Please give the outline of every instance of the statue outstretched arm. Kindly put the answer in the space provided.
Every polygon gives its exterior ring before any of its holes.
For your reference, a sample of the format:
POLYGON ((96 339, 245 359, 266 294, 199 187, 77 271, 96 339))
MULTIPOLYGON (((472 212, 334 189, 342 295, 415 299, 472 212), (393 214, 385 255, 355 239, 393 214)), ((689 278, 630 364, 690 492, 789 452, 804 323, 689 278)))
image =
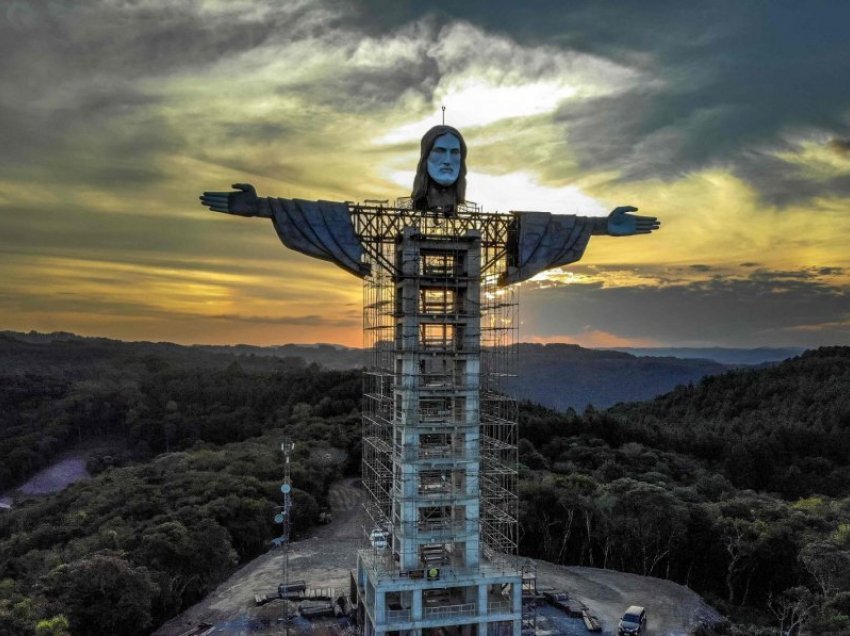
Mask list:
POLYGON ((507 271, 501 276, 501 284, 505 285, 524 281, 543 271, 581 260, 591 235, 627 236, 637 234, 647 234, 659 228, 661 223, 655 217, 632 215, 638 209, 629 205, 615 208, 607 217, 588 217, 572 215, 555 215, 543 212, 514 212, 514 224, 509 238, 507 271))
POLYGON ((200 199, 201 203, 213 211, 245 216, 256 216, 270 218, 282 243, 289 248, 311 256, 332 262, 360 278, 369 274, 369 266, 361 261, 364 251, 353 225, 347 204, 324 201, 310 201, 269 197, 257 197, 255 190, 250 184, 234 184, 235 192, 204 192, 200 199))
POLYGON ((257 197, 254 187, 250 184, 237 183, 232 185, 236 192, 204 192, 200 197, 201 204, 213 211, 227 213, 242 216, 256 216, 272 218, 271 207, 267 198, 262 198, 257 197))

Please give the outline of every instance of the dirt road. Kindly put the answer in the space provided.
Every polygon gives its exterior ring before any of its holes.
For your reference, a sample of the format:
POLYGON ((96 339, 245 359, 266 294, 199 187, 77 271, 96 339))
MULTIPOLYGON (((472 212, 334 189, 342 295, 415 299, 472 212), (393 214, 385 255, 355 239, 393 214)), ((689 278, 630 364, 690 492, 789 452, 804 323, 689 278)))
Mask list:
MULTIPOLYGON (((356 485, 356 480, 347 480, 333 486, 329 496, 333 518, 333 523, 317 527, 311 537, 291 543, 289 560, 290 580, 304 579, 312 587, 329 587, 347 590, 349 586, 349 571, 356 566, 356 550, 366 545, 366 516, 362 507, 363 493, 356 485)), ((280 601, 261 607, 255 607, 255 595, 275 591, 283 578, 284 553, 282 549, 275 548, 251 561, 235 572, 203 600, 159 628, 153 636, 175 636, 202 622, 214 624, 252 618, 275 618, 283 613, 280 601)), ((252 634, 277 633, 277 630, 249 629, 252 634)))
MULTIPOLYGON (((562 589, 589 607, 602 624, 602 636, 615 636, 618 621, 626 607, 633 604, 646 606, 649 618, 647 636, 684 636, 701 620, 716 621, 720 616, 691 590, 669 581, 608 570, 580 567, 557 566, 543 561, 536 561, 539 586, 562 589)), ((363 494, 353 479, 334 485, 330 494, 334 522, 319 528, 308 538, 292 543, 290 549, 290 580, 304 579, 312 587, 330 587, 348 590, 349 573, 356 563, 356 550, 366 546, 366 518, 362 508, 363 494)), ((274 591, 283 578, 283 550, 273 549, 242 567, 203 600, 157 630, 153 636, 175 636, 202 622, 240 626, 219 630, 215 634, 274 634, 280 630, 249 624, 256 618, 275 619, 283 613, 280 600, 258 608, 253 600, 256 594, 274 591)))

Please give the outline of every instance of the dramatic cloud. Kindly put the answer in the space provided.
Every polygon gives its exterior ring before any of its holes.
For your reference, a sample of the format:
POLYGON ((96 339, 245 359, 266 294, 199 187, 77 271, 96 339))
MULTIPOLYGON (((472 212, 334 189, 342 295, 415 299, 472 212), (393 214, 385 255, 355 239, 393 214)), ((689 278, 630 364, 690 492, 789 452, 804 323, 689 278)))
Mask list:
POLYGON ((409 193, 421 132, 440 121, 444 104, 448 122, 463 129, 469 148, 469 197, 489 210, 533 210, 598 215, 618 205, 633 204, 664 221, 658 235, 620 240, 594 238, 581 265, 541 275, 528 299, 525 337, 544 340, 579 333, 587 343, 705 342, 787 344, 847 341, 847 287, 850 283, 846 238, 850 228, 850 42, 841 26, 850 22, 850 5, 834 2, 599 3, 594 1, 521 3, 497 2, 415 3, 384 0, 144 0, 9 0, 0 9, 0 294, 1 328, 71 330, 95 335, 202 342, 332 341, 358 345, 359 282, 338 269, 283 249, 267 221, 232 218, 206 211, 197 204, 198 193, 250 181, 261 194, 333 200, 394 199, 409 193))
POLYGON ((476 2, 443 7, 443 11, 498 31, 507 31, 523 46, 555 46, 616 62, 641 79, 623 86, 622 90, 584 100, 564 100, 556 115, 562 133, 583 169, 611 172, 628 181, 652 178, 674 179, 696 170, 726 168, 747 181, 770 202, 782 205, 820 195, 848 195, 847 181, 839 178, 813 185, 794 163, 776 158, 776 152, 796 145, 788 137, 818 138, 824 135, 846 140, 849 131, 850 85, 842 79, 850 74, 850 41, 834 26, 850 20, 850 8, 842 3, 816 2, 803 5, 787 3, 742 4, 733 2, 691 3, 675 6, 659 2, 604 6, 594 2, 543 3, 531 11, 512 6, 486 11, 476 2))
MULTIPOLYGON (((633 346, 651 340, 679 346, 704 346, 713 345, 741 347, 795 345, 810 346, 847 343, 850 332, 850 286, 830 279, 832 272, 825 274, 816 270, 778 271, 760 270, 745 276, 717 275, 689 282, 674 283, 662 286, 642 285, 608 287, 600 283, 576 284, 544 289, 531 289, 523 293, 523 331, 548 340, 569 340, 583 342, 598 331, 617 335, 633 346)), ((651 272, 642 272, 643 277, 654 277, 651 272)))

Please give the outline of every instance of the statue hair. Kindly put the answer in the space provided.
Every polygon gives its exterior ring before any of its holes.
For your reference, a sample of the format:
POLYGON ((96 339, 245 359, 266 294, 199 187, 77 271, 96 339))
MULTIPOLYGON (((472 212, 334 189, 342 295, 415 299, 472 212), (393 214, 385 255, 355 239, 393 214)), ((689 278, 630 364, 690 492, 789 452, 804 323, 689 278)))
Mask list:
POLYGON ((465 202, 467 146, 461 133, 452 126, 444 125, 437 125, 428 130, 422 138, 421 143, 421 153, 413 185, 411 197, 414 209, 423 210, 428 208, 427 199, 429 187, 436 188, 454 189, 456 194, 456 203, 460 204, 465 202), (427 169, 428 158, 435 140, 446 133, 452 134, 459 140, 461 156, 459 175, 455 183, 449 186, 441 186, 432 180, 427 169))

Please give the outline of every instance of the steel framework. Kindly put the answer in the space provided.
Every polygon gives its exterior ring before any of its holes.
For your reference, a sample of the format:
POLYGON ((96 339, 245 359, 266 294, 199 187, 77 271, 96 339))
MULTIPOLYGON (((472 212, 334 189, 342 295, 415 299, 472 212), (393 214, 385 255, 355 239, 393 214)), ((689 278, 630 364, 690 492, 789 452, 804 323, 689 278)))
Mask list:
POLYGON ((412 210, 404 199, 394 205, 350 205, 351 215, 371 269, 363 285, 364 346, 369 354, 364 378, 362 479, 367 494, 372 554, 359 556, 358 570, 369 568, 371 575, 359 574, 367 607, 371 607, 374 632, 395 631, 414 634, 455 626, 461 635, 472 633, 467 626, 474 624, 488 633, 520 633, 520 573, 514 558, 517 550, 517 451, 516 404, 504 391, 504 380, 514 372, 518 324, 516 290, 498 285, 505 270, 514 226, 513 216, 483 213, 472 203, 451 216, 412 210), (455 587, 412 591, 402 581, 415 577, 455 579, 455 587))
MULTIPOLYGON (((400 447, 393 441, 394 389, 415 379, 419 388, 432 392, 438 386, 449 392, 459 387, 454 371, 463 357, 474 352, 457 350, 451 327, 459 307, 456 299, 465 279, 448 261, 431 265, 441 274, 419 300, 419 317, 427 322, 423 328, 417 353, 418 378, 406 378, 396 370, 398 302, 396 296, 400 271, 395 253, 401 235, 407 227, 426 237, 455 240, 471 232, 481 232, 480 300, 480 338, 476 352, 480 358, 480 507, 481 558, 491 562, 517 553, 517 457, 516 402, 506 394, 504 384, 516 368, 518 309, 515 287, 499 287, 500 274, 506 270, 507 247, 514 219, 509 215, 482 213, 475 204, 467 204, 453 217, 410 210, 409 200, 401 199, 393 207, 352 205, 352 220, 367 254, 372 273, 363 282, 364 344, 368 358, 364 379, 363 452, 362 478, 369 495, 367 509, 375 528, 391 529, 393 491, 401 488, 393 479, 393 459, 402 460, 400 447), (440 369, 429 363, 439 353, 440 369)), ((441 423, 431 445, 419 447, 420 456, 435 455, 461 460, 462 450, 452 443, 455 426, 441 423)), ((465 529, 462 524, 441 519, 430 524, 439 527, 447 537, 465 529)), ((454 496, 449 491, 442 500, 449 505, 454 496)))

